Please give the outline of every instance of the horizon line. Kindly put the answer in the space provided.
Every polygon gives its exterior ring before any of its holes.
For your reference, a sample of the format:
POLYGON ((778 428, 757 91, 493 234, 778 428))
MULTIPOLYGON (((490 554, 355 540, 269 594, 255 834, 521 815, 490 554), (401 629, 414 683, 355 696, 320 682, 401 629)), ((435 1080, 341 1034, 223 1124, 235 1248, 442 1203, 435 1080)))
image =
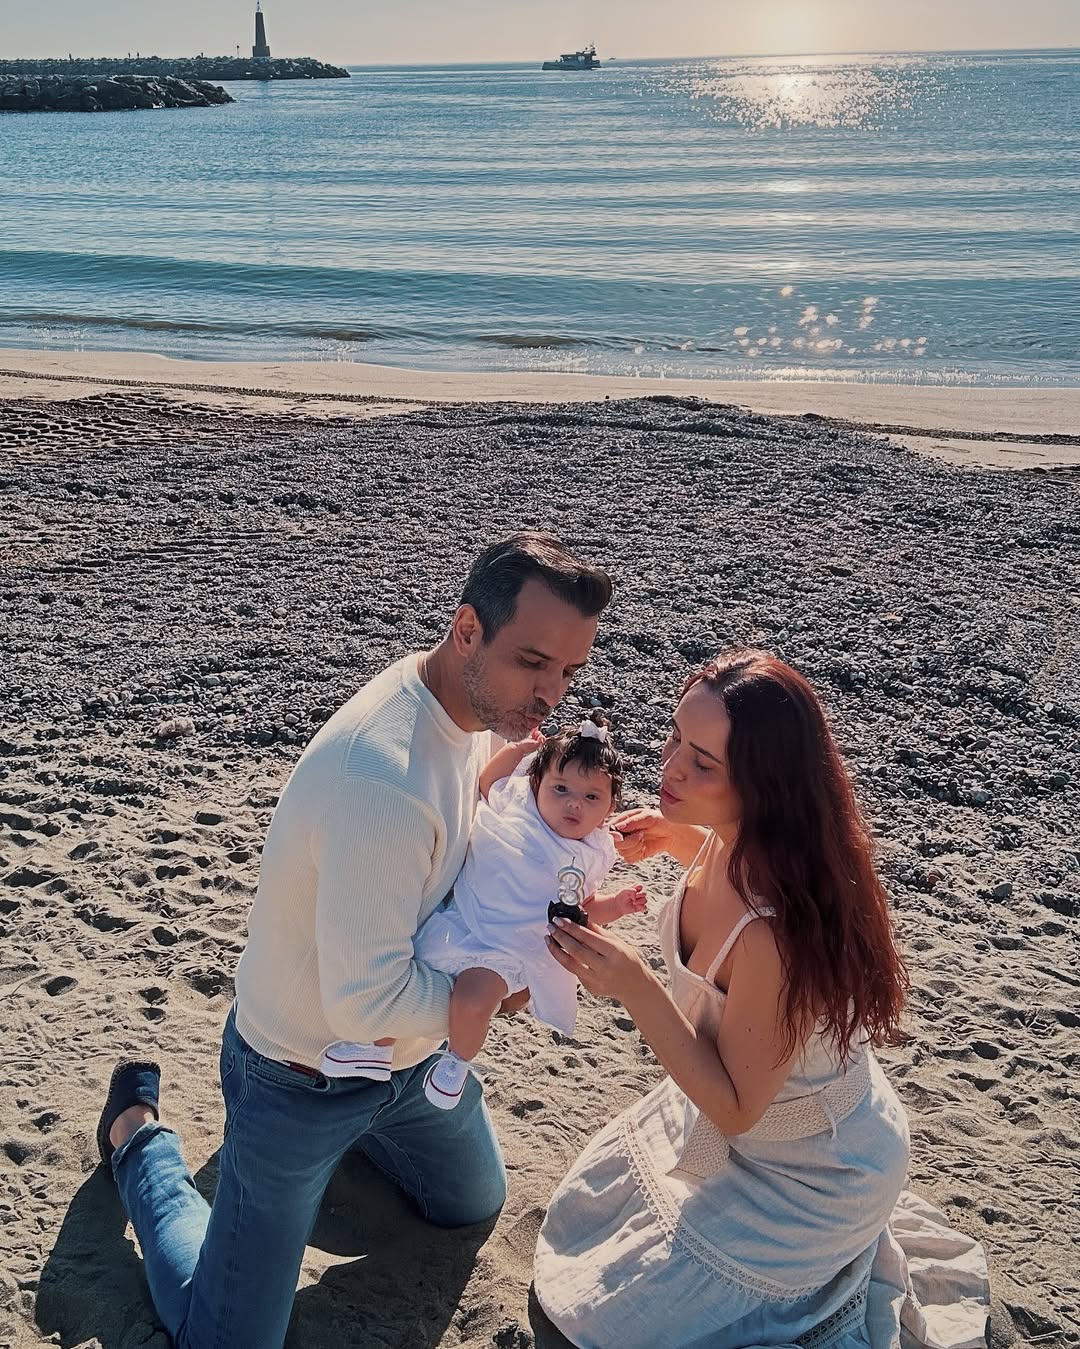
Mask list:
MULTIPOLYGON (((912 47, 888 49, 855 48, 841 50, 675 54, 648 56, 639 54, 623 57, 610 56, 597 59, 626 64, 637 61, 656 61, 795 58, 834 56, 942 55, 1009 54, 1037 54, 1075 51, 1080 53, 1080 44, 1071 43, 1065 46, 1031 47, 990 47, 922 48, 912 47)), ((525 65, 542 58, 529 58, 477 61, 442 61, 344 62, 346 67, 362 68, 455 67, 466 68, 479 65, 525 65)))
MULTIPOLYGON (((723 60, 740 59, 789 59, 815 57, 933 55, 1024 54, 1080 52, 1080 44, 1072 43, 1063 46, 1025 47, 953 47, 872 49, 866 48, 763 52, 743 52, 615 56, 600 57, 600 60, 625 64, 649 61, 723 60)), ((359 61, 348 59, 339 62, 345 68, 391 69, 396 68, 471 68, 479 66, 503 66, 532 65, 535 61, 551 58, 527 57, 465 61, 359 61)), ((3 56, 0 60, 5 65, 20 60, 64 62, 70 60, 127 60, 130 54, 107 56, 101 53, 86 55, 70 53, 66 56, 3 56)), ((201 53, 166 56, 159 52, 139 53, 131 59, 159 60, 237 59, 226 52, 211 54, 201 53)), ((323 64, 338 64, 307 55, 291 54, 272 59, 293 60, 318 60, 323 64)))

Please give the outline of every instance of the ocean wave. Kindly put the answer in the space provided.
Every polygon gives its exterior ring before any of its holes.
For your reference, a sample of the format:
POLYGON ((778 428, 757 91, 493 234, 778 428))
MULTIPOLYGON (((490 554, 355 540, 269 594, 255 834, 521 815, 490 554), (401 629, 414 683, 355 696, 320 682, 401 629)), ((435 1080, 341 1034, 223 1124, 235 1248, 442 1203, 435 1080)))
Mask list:
POLYGON ((467 340, 478 344, 522 349, 549 348, 616 348, 623 345, 629 345, 629 339, 606 338, 593 335, 507 332, 503 333, 468 333, 463 335, 467 340))
POLYGON ((400 328, 375 329, 308 323, 290 323, 217 320, 207 321, 181 320, 139 315, 125 315, 72 311, 28 310, 0 309, 0 333, 5 327, 22 326, 130 330, 134 332, 218 336, 258 337, 263 335, 284 336, 344 343, 363 343, 380 340, 422 337, 422 333, 400 328))
POLYGON ((0 273, 8 283, 47 280, 52 284, 77 282, 103 283, 133 292, 152 291, 156 294, 209 291, 224 296, 295 293, 313 296, 352 288, 385 290, 415 284, 418 273, 279 262, 270 265, 211 258, 196 259, 145 254, 89 253, 56 250, 0 249, 0 273))

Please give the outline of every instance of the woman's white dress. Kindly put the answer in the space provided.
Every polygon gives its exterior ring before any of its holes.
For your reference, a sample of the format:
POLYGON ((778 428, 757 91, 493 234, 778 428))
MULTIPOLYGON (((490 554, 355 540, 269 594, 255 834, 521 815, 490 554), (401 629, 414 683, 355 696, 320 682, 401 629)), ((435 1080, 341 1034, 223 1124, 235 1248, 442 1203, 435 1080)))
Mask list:
MULTIPOLYGON (((814 1035, 773 1104, 757 1124, 745 1134, 725 1138, 669 1077, 595 1136, 555 1192, 538 1240, 534 1284, 541 1307, 569 1340, 582 1349, 745 1349, 754 1346, 800 1346, 804 1349, 847 1349, 938 1342, 916 1330, 921 1315, 899 1247, 887 1229, 905 1182, 909 1145, 905 1113, 868 1046, 858 1046, 843 1069, 821 1035, 814 1035), (901 1314, 916 1334, 900 1331, 901 1314)), ((746 915, 703 977, 687 969, 681 958, 679 925, 686 880, 661 917, 661 941, 676 1004, 699 1029, 716 1036, 726 997, 713 980, 750 914, 746 915)), ((979 1307, 973 1307, 958 1332, 940 1342, 955 1348, 982 1344, 979 1307)), ((924 1204, 932 1227, 941 1216, 924 1204)))

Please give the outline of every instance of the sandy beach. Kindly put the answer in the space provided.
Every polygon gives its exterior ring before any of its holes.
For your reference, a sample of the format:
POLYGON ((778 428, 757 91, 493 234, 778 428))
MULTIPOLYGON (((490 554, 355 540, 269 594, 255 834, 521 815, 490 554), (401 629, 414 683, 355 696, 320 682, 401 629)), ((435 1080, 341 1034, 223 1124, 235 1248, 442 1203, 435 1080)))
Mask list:
MULTIPOLYGON (((603 701, 631 760, 630 803, 654 797, 662 731, 686 671, 727 645, 762 645, 798 666, 820 688, 872 819, 913 980, 908 1043, 882 1055, 912 1121, 911 1185, 986 1246, 993 1280, 992 1345, 1080 1344, 1080 1044, 1080 850, 1080 390, 747 384, 430 373, 360 365, 215 364, 143 356, 0 351, 0 625, 5 635, 4 724, 0 734, 0 1002, 0 1345, 166 1349, 123 1210, 95 1155, 94 1124, 117 1055, 150 1053, 164 1064, 163 1103, 201 1188, 212 1190, 222 1121, 216 1057, 268 821, 284 779, 314 730, 373 672, 440 637, 470 558, 484 543, 520 524, 549 527, 612 570, 619 588, 594 652, 559 719, 603 701)), ((355 1161, 335 1176, 304 1264, 289 1343, 295 1349, 560 1346, 530 1297, 531 1255, 547 1197, 591 1133, 660 1076, 655 1060, 619 1007, 585 998, 572 1042, 521 1016, 499 1023, 484 1051, 486 1091, 508 1159, 510 1199, 493 1228, 450 1234, 426 1227, 392 1189, 355 1161)), ((656 917, 678 880, 672 863, 642 869, 652 912, 624 926, 657 966, 656 917)))
POLYGON ((142 352, 54 352, 0 348, 0 398, 65 399, 127 388, 145 389, 216 406, 227 404, 278 415, 285 409, 308 415, 368 416, 433 404, 473 402, 565 403, 662 396, 736 405, 765 415, 814 417, 889 436, 894 441, 947 462, 1008 469, 1080 467, 1080 387, 997 388, 871 383, 628 378, 552 373, 418 370, 351 362, 231 362, 179 360, 142 352))

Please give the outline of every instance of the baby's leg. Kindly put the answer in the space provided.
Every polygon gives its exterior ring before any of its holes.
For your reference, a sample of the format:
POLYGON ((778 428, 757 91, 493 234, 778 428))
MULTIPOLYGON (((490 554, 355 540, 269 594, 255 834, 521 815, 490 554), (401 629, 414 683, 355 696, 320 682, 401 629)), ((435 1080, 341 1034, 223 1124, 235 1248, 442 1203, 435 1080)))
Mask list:
POLYGON ((459 1058, 469 1060, 474 1058, 484 1043, 491 1019, 509 993, 506 983, 500 975, 488 969, 474 968, 465 970, 456 978, 450 999, 449 1014, 449 1049, 459 1058))
POLYGON ((497 974, 484 968, 469 968, 456 977, 450 1000, 449 1015, 449 1048, 428 1071, 424 1080, 424 1091, 428 1100, 440 1109, 451 1110, 460 1102, 469 1073, 469 1064, 483 1045, 492 1017, 508 994, 507 983, 497 974))

